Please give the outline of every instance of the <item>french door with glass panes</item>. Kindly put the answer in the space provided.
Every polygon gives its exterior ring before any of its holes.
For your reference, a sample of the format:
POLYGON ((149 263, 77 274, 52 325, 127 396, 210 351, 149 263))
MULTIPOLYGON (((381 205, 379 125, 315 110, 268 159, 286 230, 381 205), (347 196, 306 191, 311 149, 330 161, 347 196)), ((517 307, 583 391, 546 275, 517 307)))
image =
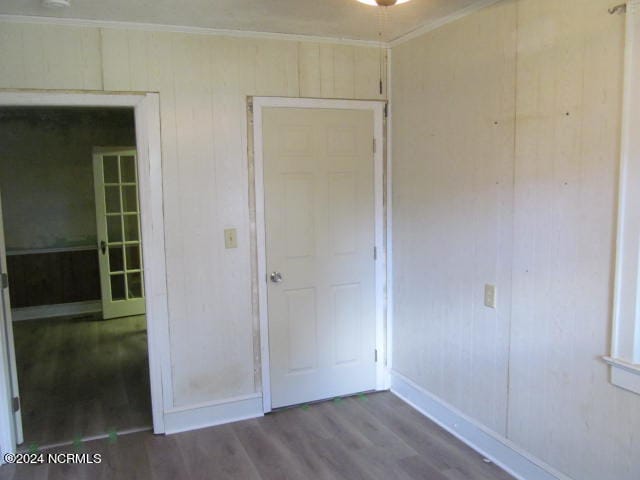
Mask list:
POLYGON ((136 152, 134 148, 94 148, 93 160, 96 210, 103 318, 106 319, 144 314, 145 309, 140 227, 140 217, 136 160, 136 152))

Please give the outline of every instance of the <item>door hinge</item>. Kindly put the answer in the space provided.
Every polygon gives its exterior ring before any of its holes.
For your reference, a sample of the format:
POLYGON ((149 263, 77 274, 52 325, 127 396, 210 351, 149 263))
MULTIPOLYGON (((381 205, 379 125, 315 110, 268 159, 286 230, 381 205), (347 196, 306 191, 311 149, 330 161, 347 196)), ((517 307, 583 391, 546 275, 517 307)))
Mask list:
POLYGON ((2 273, 1 276, 1 284, 3 289, 8 287, 9 286, 8 275, 7 273, 2 273))
POLYGON ((377 260, 377 247, 374 246, 373 250, 373 254, 374 260, 377 260))
POLYGON ((13 411, 16 412, 20 410, 20 398, 18 397, 13 397, 12 402, 13 411))
POLYGON ((384 117, 387 118, 388 118, 388 103, 385 103, 384 108, 384 117))
POLYGON ((377 362, 378 360, 378 352, 376 348, 374 351, 374 361, 377 362))

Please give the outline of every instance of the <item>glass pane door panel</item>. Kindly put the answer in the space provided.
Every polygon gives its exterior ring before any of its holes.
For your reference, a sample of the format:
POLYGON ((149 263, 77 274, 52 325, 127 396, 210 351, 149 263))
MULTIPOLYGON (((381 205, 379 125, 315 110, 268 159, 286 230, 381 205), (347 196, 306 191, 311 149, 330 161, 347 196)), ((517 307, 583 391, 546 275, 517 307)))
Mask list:
POLYGON ((142 298, 142 277, 141 273, 131 273, 127 274, 128 294, 128 298, 142 298))
POLYGON ((103 169, 105 183, 119 183, 118 162, 118 156, 104 156, 103 159, 104 171, 103 169))
POLYGON ((124 271, 123 250, 122 246, 109 246, 109 264, 110 272, 124 271))
POLYGON ((122 185, 122 193, 123 213, 132 212, 134 213, 138 211, 137 200, 137 189, 135 185, 122 185))
POLYGON ((126 266, 127 270, 138 270, 141 268, 140 257, 140 249, 139 245, 125 245, 126 266))
POLYGON ((111 294, 112 300, 126 300, 125 291, 125 281, 124 274, 110 275, 111 287, 111 294))
POLYGON ((120 192, 120 188, 117 186, 105 186, 105 193, 106 213, 120 213, 121 211, 120 192))
POLYGON ((138 220, 138 214, 130 214, 123 217, 124 225, 125 241, 139 241, 138 220))
POLYGON ((132 156, 123 156, 120 158, 121 178, 122 183, 136 183, 136 171, 135 158, 132 156))
POLYGON ((120 215, 116 215, 112 216, 106 216, 107 226, 107 234, 109 243, 115 243, 123 241, 122 228, 122 221, 120 215))

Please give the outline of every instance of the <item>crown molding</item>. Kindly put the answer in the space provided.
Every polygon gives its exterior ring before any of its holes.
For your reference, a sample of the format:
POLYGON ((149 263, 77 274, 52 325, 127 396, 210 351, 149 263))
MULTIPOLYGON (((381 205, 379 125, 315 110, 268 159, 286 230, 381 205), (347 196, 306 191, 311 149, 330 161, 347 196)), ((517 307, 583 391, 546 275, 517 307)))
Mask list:
MULTIPOLYGON (((430 21, 388 42, 381 42, 373 40, 364 40, 336 37, 317 36, 296 34, 237 30, 147 23, 97 20, 53 17, 0 14, 0 22, 42 24, 81 27, 117 29, 180 33, 199 35, 224 36, 228 37, 282 40, 302 42, 390 48, 395 47, 447 24, 455 21, 502 0, 478 0, 472 4, 437 20, 430 21)), ((637 4, 640 0, 630 0, 631 4, 637 4)))
POLYGON ((436 20, 428 22, 419 27, 392 40, 387 44, 391 47, 395 47, 443 26, 460 19, 498 2, 502 0, 479 0, 464 8, 459 10, 458 10, 446 16, 436 20))
POLYGON ((221 36, 241 38, 248 38, 282 40, 301 42, 348 45, 353 46, 380 47, 389 47, 388 43, 370 40, 363 40, 335 37, 330 37, 296 34, 264 32, 198 27, 146 23, 96 20, 68 18, 0 14, 0 22, 11 23, 23 23, 98 28, 162 32, 181 33, 200 35, 221 36))

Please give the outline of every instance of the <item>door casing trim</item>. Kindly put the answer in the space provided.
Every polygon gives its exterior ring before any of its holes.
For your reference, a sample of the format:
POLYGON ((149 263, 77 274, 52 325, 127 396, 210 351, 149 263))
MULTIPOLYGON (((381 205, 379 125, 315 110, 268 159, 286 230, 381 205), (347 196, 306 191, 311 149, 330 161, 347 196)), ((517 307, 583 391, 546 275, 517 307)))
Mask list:
POLYGON ((264 189, 264 170, 262 126, 263 122, 262 108, 286 108, 369 110, 374 114, 373 137, 376 143, 374 155, 375 240, 377 256, 375 262, 376 339, 377 360, 376 367, 376 390, 388 390, 390 385, 390 378, 387 366, 387 342, 388 332, 386 291, 388 274, 387 269, 387 252, 385 240, 388 236, 385 207, 385 195, 387 191, 385 183, 385 133, 384 117, 385 101, 374 101, 273 97, 249 97, 253 118, 253 177, 255 197, 256 251, 257 259, 257 280, 259 323, 260 367, 262 382, 262 401, 264 414, 271 411, 271 394, 268 325, 267 279, 266 262, 266 231, 264 189))
MULTIPOLYGON (((120 93, 44 90, 0 90, 0 106, 103 107, 133 107, 135 120, 138 177, 139 181, 140 215, 145 273, 144 277, 152 412, 154 434, 165 433, 164 409, 172 407, 173 392, 171 378, 169 339, 164 224, 159 94, 147 92, 135 93, 120 93)), ((0 408, 0 449, 2 454, 16 452, 15 438, 9 427, 10 412, 5 408, 0 408)), ((6 339, 0 343, 0 401, 11 396, 11 382, 7 374, 9 370, 6 339)), ((5 320, 3 310, 0 309, 2 324, 5 320)))

